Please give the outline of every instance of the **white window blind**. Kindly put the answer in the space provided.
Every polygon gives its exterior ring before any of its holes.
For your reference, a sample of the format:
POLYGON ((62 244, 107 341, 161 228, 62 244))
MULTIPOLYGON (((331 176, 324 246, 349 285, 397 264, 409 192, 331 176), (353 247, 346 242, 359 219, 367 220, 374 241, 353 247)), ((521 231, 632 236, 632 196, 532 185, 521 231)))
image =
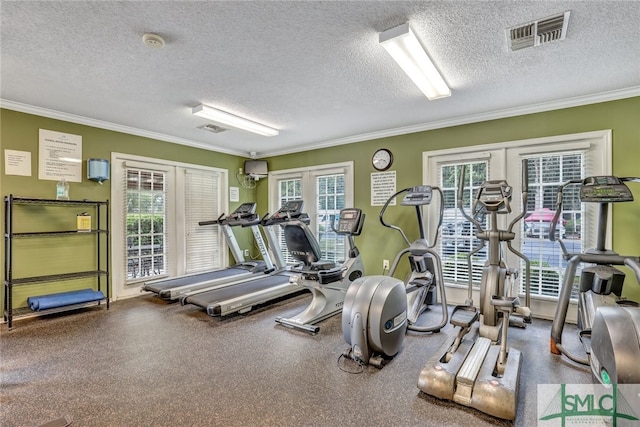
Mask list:
MULTIPOLYGON (((285 205, 289 201, 302 199, 302 181, 301 177, 291 177, 278 180, 278 207, 274 211, 285 205)), ((290 255, 284 238, 284 234, 281 227, 278 227, 276 231, 285 262, 288 264, 293 264, 297 261, 290 255)), ((303 207, 304 211, 306 212, 306 206, 303 207)))
POLYGON ((192 273, 221 268, 221 260, 220 233, 219 226, 200 226, 198 222, 217 219, 220 214, 220 196, 219 173, 200 170, 185 170, 185 230, 186 240, 185 244, 186 262, 185 273, 192 273))
MULTIPOLYGON (((557 297, 567 263, 563 257, 558 244, 548 240, 551 220, 556 210, 556 199, 558 187, 570 179, 584 178, 585 167, 585 152, 568 151, 548 154, 532 155, 527 156, 529 176, 527 216, 520 225, 520 232, 523 236, 520 249, 529 259, 531 264, 530 290, 532 295, 557 297)), ((564 194, 562 214, 556 226, 556 236, 563 239, 568 250, 575 253, 584 251, 582 231, 583 206, 580 202, 578 195, 579 186, 570 186, 564 194)), ((524 273, 524 262, 520 267, 524 273)))
POLYGON ((339 217, 340 210, 345 208, 345 173, 332 173, 334 174, 320 175, 316 175, 316 235, 318 239, 323 259, 334 261, 343 261, 346 256, 346 252, 345 239, 343 235, 338 235, 332 230, 332 226, 339 217))
POLYGON ((124 187, 122 192, 125 224, 123 228, 126 234, 125 243, 127 282, 137 281, 151 277, 165 274, 167 266, 166 247, 165 243, 167 239, 166 227, 166 171, 144 169, 127 165, 124 169, 124 187))
MULTIPOLYGON (((482 243, 475 237, 476 229, 474 225, 463 216, 458 205, 457 195, 459 180, 464 179, 463 193, 463 207, 466 213, 471 214, 473 198, 482 182, 488 179, 489 165, 489 160, 450 162, 438 164, 439 185, 442 190, 444 199, 444 215, 439 244, 443 267, 443 277, 449 282, 467 286, 469 278, 468 254, 482 243), (463 164, 466 168, 465 178, 461 176, 463 164)), ((482 268, 487 259, 486 248, 484 248, 472 256, 471 261, 474 287, 478 287, 482 272, 482 268)), ((475 217, 479 220, 483 219, 475 217)))

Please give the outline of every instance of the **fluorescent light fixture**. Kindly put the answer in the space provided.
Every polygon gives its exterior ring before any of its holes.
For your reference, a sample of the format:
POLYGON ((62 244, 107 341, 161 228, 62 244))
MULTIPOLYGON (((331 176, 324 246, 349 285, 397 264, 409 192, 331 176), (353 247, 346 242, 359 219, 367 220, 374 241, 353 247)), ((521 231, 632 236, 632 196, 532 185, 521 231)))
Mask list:
POLYGON ((223 111, 201 104, 192 108, 192 114, 212 121, 223 126, 229 126, 235 128, 269 137, 278 135, 280 131, 252 121, 223 111))
POLYGON ((432 100, 450 96, 451 92, 449 88, 431 60, 421 43, 417 38, 411 28, 408 22, 385 31, 379 34, 379 42, 425 95, 428 99, 432 100))

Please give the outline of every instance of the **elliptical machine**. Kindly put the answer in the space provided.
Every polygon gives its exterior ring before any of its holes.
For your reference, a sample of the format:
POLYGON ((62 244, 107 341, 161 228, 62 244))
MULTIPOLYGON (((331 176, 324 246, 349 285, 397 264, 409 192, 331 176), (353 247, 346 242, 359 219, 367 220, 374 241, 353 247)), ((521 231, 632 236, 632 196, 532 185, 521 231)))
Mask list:
POLYGON ((640 282, 640 257, 619 255, 615 252, 605 248, 609 203, 634 201, 633 195, 625 183, 631 181, 640 182, 640 178, 620 178, 612 176, 596 176, 583 179, 570 180, 559 187, 557 195, 557 209, 550 229, 549 240, 555 241, 555 226, 562 209, 564 188, 571 185, 580 185, 579 197, 582 203, 597 203, 599 207, 596 248, 577 254, 569 253, 563 241, 558 239, 564 257, 568 262, 551 330, 551 353, 562 354, 577 363, 590 366, 595 380, 604 385, 615 384, 640 383, 640 308, 638 303, 624 299, 621 294, 626 274, 613 265, 627 265, 640 282), (573 355, 562 345, 562 335, 577 268, 582 263, 591 265, 583 267, 580 277, 578 293, 578 319, 579 336, 588 357, 584 358, 573 355))
POLYGON ((389 276, 393 277, 402 259, 406 255, 410 265, 411 273, 405 283, 405 288, 407 300, 407 329, 416 332, 431 332, 436 333, 447 324, 448 312, 440 256, 434 249, 438 239, 438 235, 442 222, 444 207, 444 199, 440 188, 426 185, 420 185, 400 190, 389 198, 380 212, 379 217, 381 224, 386 227, 398 231, 408 246, 397 254, 389 270, 389 276), (418 226, 419 238, 411 243, 401 228, 385 221, 384 216, 386 210, 393 199, 404 193, 406 193, 399 205, 414 207, 418 226), (422 207, 431 204, 434 189, 440 196, 440 206, 438 223, 433 241, 428 242, 423 221, 423 214, 422 207), (441 320, 437 324, 422 326, 417 324, 420 315, 428 310, 428 306, 436 304, 439 292, 442 311, 441 320))
POLYGON ((349 285, 363 275, 364 268, 360 253, 354 241, 354 236, 360 235, 363 227, 365 216, 360 209, 352 208, 345 208, 340 211, 337 230, 332 222, 332 228, 335 233, 346 236, 349 246, 349 257, 344 263, 340 264, 325 260, 321 260, 321 252, 318 242, 305 223, 296 221, 286 224, 284 228, 285 239, 290 255, 302 263, 302 267, 293 267, 290 282, 312 291, 312 301, 304 311, 293 317, 289 318, 277 317, 276 322, 290 328, 299 329, 313 334, 318 333, 320 328, 315 324, 341 312, 349 285))
POLYGON ((443 213, 442 193, 439 188, 423 185, 402 189, 388 199, 381 211, 379 217, 382 224, 400 232, 408 246, 398 253, 392 265, 388 276, 377 275, 364 277, 354 281, 348 289, 342 316, 342 328, 344 340, 351 346, 342 354, 362 364, 370 364, 381 369, 401 348, 407 329, 419 332, 438 332, 447 322, 448 316, 442 271, 439 255, 433 249, 437 240, 437 232, 432 245, 426 240, 421 207, 430 204, 434 188, 440 195, 440 212, 438 230, 441 224, 443 213), (401 228, 386 222, 383 215, 394 197, 407 192, 400 205, 415 207, 419 228, 420 238, 411 243, 401 228), (442 320, 434 325, 421 326, 416 324, 418 318, 427 308, 427 304, 434 304, 437 298, 436 289, 440 290, 442 309, 442 320), (408 254, 411 272, 406 284, 393 276, 401 259, 408 254))
POLYGON ((498 229, 497 215, 511 213, 512 188, 505 180, 484 181, 476 196, 470 216, 463 208, 464 166, 458 188, 458 205, 464 217, 478 228, 476 236, 483 243, 469 254, 469 287, 466 305, 456 306, 451 315, 451 324, 459 330, 456 336, 451 336, 423 367, 418 380, 418 389, 437 398, 451 400, 500 418, 514 420, 516 415, 520 368, 522 361, 521 351, 507 347, 507 332, 511 313, 519 314, 525 321, 530 321, 531 313, 527 307, 521 306, 517 292, 513 292, 518 274, 518 269, 509 269, 501 258, 501 243, 506 242, 509 250, 525 262, 526 270, 526 282, 525 287, 527 306, 529 302, 529 259, 512 247, 511 242, 515 237, 513 228, 526 214, 528 176, 526 159, 522 164, 522 212, 512 220, 506 230, 498 229), (480 288, 479 310, 473 305, 472 292, 471 256, 484 246, 488 242, 488 260, 484 266, 480 288), (486 229, 475 217, 479 214, 489 214, 490 227, 486 229))

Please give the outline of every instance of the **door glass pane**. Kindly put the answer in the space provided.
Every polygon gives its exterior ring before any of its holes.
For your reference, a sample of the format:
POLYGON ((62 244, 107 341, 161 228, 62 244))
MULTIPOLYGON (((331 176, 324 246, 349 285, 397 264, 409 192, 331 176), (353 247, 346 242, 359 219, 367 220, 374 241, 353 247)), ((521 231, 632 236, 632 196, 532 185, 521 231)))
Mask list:
MULTIPOLYGON (((583 154, 572 152, 541 155, 528 158, 528 198, 527 215, 521 225, 521 250, 531 263, 530 283, 532 295, 548 296, 557 298, 567 262, 563 257, 558 243, 548 239, 550 229, 556 209, 556 196, 559 185, 571 179, 581 178, 583 169, 583 154)), ((568 186, 564 192, 562 213, 556 225, 556 238, 562 238, 569 252, 576 253, 584 251, 582 229, 583 209, 579 199, 579 185, 568 186)), ((523 263, 520 270, 525 271, 523 263)))
MULTIPOLYGON (((302 178, 294 178, 292 179, 284 179, 278 181, 278 185, 279 193, 278 197, 279 203, 278 202, 279 207, 283 207, 285 203, 289 201, 302 199, 302 178)), ((276 232, 285 261, 288 264, 294 264, 298 262, 290 255, 284 238, 284 234, 281 227, 277 227, 276 232)), ((306 211, 304 207, 302 211, 306 211)))
POLYGON ((336 174, 316 176, 317 228, 316 233, 322 254, 322 259, 334 261, 340 261, 344 260, 346 256, 345 237, 337 234, 333 232, 332 225, 338 220, 339 214, 341 209, 345 208, 345 174, 336 174))
POLYGON ((136 279, 166 274, 166 262, 166 220, 166 177, 164 172, 132 169, 126 169, 126 249, 127 257, 126 262, 127 280, 136 279))
MULTIPOLYGON (((477 162, 455 163, 444 165, 440 168, 440 186, 443 192, 444 202, 444 215, 440 243, 440 252, 442 256, 443 274, 446 281, 467 285, 469 278, 469 271, 467 259, 468 254, 482 243, 475 236, 477 231, 475 226, 463 216, 459 209, 457 199, 458 183, 461 178, 462 165, 466 165, 466 173, 464 178, 463 197, 462 203, 466 212, 471 213, 472 200, 481 184, 488 179, 488 162, 484 161, 477 162)), ((479 286, 483 266, 486 260, 486 247, 472 255, 472 266, 474 287, 479 286)), ((484 222, 486 218, 475 218, 484 222)))

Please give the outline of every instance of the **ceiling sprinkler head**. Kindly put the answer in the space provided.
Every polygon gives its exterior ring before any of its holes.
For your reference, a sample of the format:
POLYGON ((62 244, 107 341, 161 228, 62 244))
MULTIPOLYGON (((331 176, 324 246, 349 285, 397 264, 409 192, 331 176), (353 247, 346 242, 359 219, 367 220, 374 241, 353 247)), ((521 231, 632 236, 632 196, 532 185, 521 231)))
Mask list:
POLYGON ((165 40, 159 35, 151 33, 145 33, 142 38, 144 44, 152 48, 154 48, 159 49, 164 47, 165 45, 165 40))

